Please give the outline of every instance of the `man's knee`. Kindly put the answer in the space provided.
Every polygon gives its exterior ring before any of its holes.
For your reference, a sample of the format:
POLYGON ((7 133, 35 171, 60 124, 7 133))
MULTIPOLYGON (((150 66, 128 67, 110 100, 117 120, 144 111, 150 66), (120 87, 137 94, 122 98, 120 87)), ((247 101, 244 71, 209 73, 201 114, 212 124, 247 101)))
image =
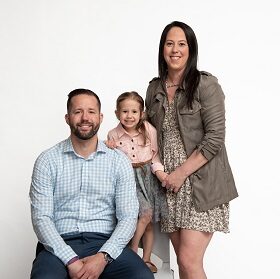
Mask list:
POLYGON ((33 262, 30 279, 65 279, 69 278, 67 270, 63 263, 55 256, 45 250, 42 250, 37 256, 33 262))
POLYGON ((130 249, 129 248, 125 248, 123 252, 112 266, 108 266, 108 271, 109 273, 110 268, 112 272, 116 272, 116 274, 122 274, 120 277, 116 276, 113 278, 128 279, 154 279, 153 273, 152 273, 148 267, 140 257, 134 252, 130 249))
POLYGON ((136 279, 154 279, 154 275, 153 274, 150 270, 149 268, 144 268, 146 269, 140 269, 142 270, 137 273, 137 277, 134 278, 136 279))

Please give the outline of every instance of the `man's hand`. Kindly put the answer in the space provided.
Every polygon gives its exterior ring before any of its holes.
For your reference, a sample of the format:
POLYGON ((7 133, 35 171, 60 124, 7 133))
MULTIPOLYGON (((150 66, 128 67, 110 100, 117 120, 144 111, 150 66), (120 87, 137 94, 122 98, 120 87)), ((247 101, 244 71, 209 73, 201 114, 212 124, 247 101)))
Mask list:
POLYGON ((78 273, 78 278, 81 279, 98 279, 100 275, 103 271, 107 264, 102 253, 98 253, 96 254, 82 259, 82 261, 84 264, 82 268, 78 273))
POLYGON ((81 277, 78 277, 78 273, 82 268, 84 264, 83 263, 81 260, 78 260, 73 263, 67 266, 70 278, 73 279, 78 279, 81 277))

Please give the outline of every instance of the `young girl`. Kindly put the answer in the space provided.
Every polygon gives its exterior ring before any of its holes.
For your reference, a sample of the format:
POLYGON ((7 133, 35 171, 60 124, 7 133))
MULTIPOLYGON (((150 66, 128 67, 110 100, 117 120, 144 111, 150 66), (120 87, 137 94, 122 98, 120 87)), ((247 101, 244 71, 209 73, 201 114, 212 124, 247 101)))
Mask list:
POLYGON ((154 238, 152 222, 158 222, 162 216, 167 216, 167 206, 164 189, 158 182, 163 180, 167 174, 164 172, 164 168, 160 161, 158 153, 156 129, 151 124, 144 120, 144 102, 141 96, 136 92, 125 92, 117 98, 115 114, 120 122, 117 127, 111 130, 108 134, 108 145, 122 150, 130 159, 134 168, 139 206, 139 217, 135 234, 131 241, 131 249, 137 252, 140 240, 142 239, 143 249, 143 259, 153 273, 158 272, 156 267, 150 260, 154 238))

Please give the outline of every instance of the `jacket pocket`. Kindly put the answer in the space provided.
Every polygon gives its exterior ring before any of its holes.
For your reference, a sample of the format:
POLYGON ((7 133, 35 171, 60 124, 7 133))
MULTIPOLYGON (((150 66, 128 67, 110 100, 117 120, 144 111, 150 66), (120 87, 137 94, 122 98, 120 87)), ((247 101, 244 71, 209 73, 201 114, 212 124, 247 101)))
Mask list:
POLYGON ((193 106, 194 107, 190 108, 186 105, 179 109, 179 113, 182 115, 192 115, 198 113, 201 109, 201 105, 198 101, 194 101, 193 106))

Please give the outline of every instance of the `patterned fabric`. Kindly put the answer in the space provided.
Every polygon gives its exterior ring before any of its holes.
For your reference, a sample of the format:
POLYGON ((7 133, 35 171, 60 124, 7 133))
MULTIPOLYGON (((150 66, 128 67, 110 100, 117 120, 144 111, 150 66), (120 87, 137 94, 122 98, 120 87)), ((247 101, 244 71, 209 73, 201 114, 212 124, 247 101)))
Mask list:
MULTIPOLYGON (((192 201, 192 188, 189 179, 187 178, 177 194, 168 190, 166 194, 169 212, 169 216, 161 221, 161 228, 163 232, 173 232, 179 230, 180 228, 200 231, 209 232, 221 231, 226 233, 229 232, 229 204, 227 203, 213 208, 213 209, 202 212, 198 212, 196 211, 192 201)), ((168 174, 173 171, 185 161, 187 157, 181 137, 176 117, 176 110, 174 100, 167 107, 162 130, 163 148, 163 153, 165 170, 168 174)))
POLYGON ((161 220, 160 219, 168 216, 167 204, 166 200, 165 189, 160 184, 159 180, 152 174, 150 164, 146 164, 141 167, 134 168, 136 183, 137 195, 139 203, 139 216, 143 216, 145 215, 151 217, 153 222, 157 222, 161 220))
POLYGON ((66 244, 60 235, 70 235, 85 232, 98 232, 106 234, 112 234, 109 240, 99 249, 108 253, 114 258, 118 257, 134 233, 138 215, 138 204, 133 170, 127 157, 121 151, 108 149, 102 141, 98 142, 97 151, 93 153, 86 159, 75 153, 70 138, 66 139, 41 154, 36 161, 34 167, 30 192, 31 210, 34 229, 39 241, 44 245, 46 249, 54 254, 65 264, 77 254, 66 244))

